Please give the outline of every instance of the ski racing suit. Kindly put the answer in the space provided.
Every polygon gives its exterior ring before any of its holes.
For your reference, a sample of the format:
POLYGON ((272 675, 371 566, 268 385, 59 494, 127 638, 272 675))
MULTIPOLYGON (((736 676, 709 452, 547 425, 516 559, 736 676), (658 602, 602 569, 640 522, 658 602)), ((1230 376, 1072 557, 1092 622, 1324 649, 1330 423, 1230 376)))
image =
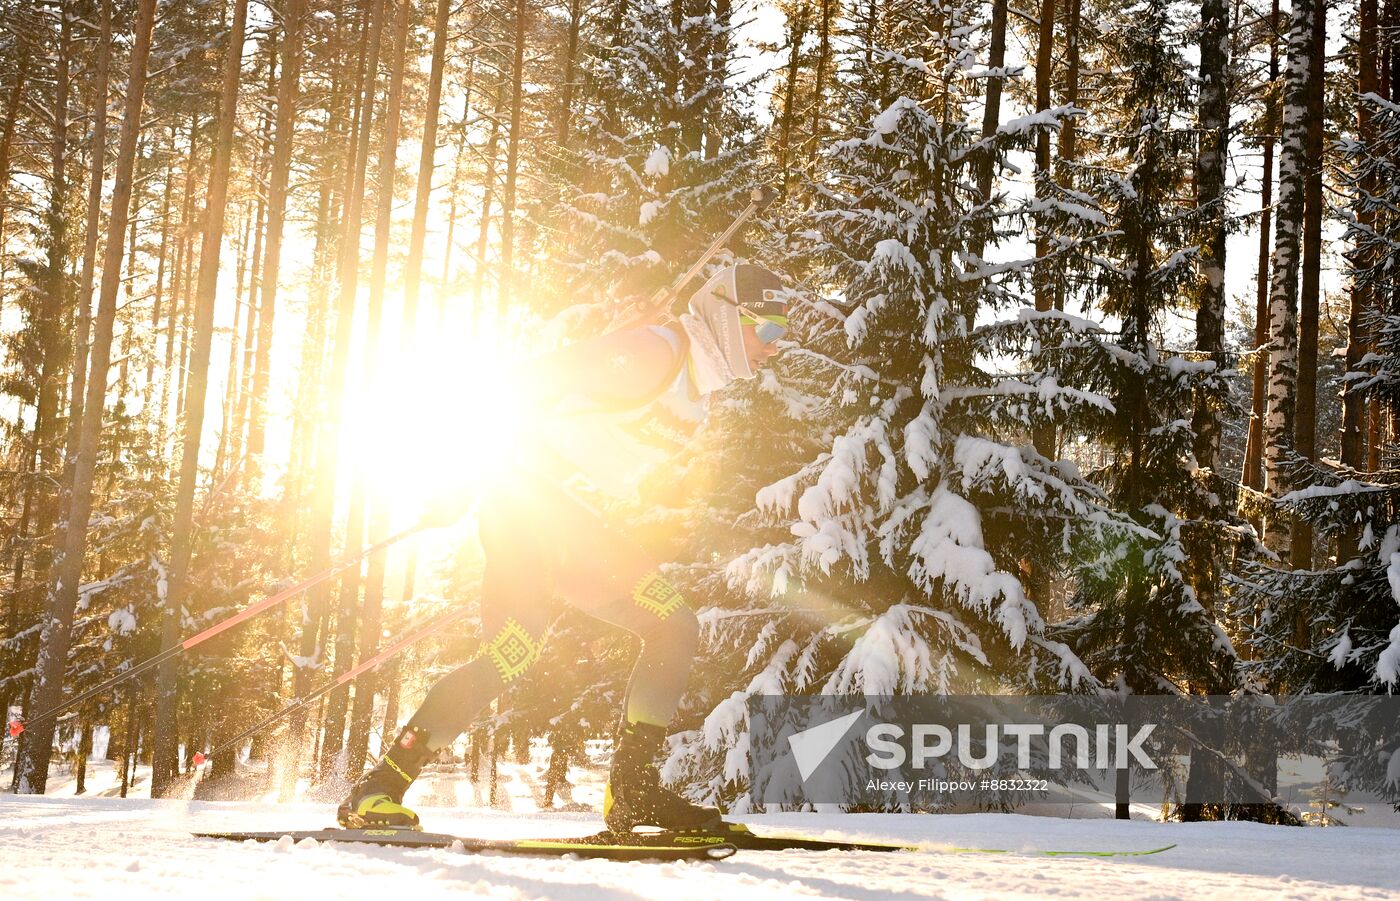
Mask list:
POLYGON ((434 684, 406 729, 425 736, 433 750, 450 745, 492 701, 539 660, 546 631, 555 615, 553 599, 635 634, 642 642, 628 688, 625 713, 628 722, 667 726, 686 686, 697 643, 698 621, 680 592, 663 577, 657 563, 639 543, 616 530, 586 498, 601 495, 635 503, 641 479, 684 449, 706 419, 704 397, 697 393, 687 368, 688 344, 681 329, 656 326, 626 330, 578 344, 543 359, 536 368, 560 414, 534 432, 521 451, 525 461, 500 477, 479 506, 478 519, 485 560, 481 605, 482 640, 478 655, 434 684))

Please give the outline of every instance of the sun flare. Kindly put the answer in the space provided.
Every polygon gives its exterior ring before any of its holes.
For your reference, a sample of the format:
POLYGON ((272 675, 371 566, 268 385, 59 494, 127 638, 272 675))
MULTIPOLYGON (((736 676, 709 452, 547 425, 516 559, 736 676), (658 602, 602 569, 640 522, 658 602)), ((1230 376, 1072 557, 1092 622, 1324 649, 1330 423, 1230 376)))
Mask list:
POLYGON ((427 330, 407 346, 385 355, 380 376, 362 390, 348 410, 343 438, 347 457, 367 473, 373 491, 391 499, 396 519, 411 520, 445 494, 478 495, 511 461, 521 429, 534 414, 528 401, 530 372, 522 363, 528 355, 517 338, 496 323, 486 323, 465 336, 449 329, 427 330), (393 411, 387 420, 381 411, 393 411))

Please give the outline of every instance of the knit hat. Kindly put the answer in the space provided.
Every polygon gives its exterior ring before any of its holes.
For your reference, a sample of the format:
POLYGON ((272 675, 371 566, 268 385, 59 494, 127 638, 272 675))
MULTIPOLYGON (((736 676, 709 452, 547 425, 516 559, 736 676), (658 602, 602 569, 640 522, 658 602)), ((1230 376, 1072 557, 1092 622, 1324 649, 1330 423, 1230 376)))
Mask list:
MULTIPOLYGON (((755 374, 750 366, 743 339, 741 316, 737 304, 759 316, 785 315, 787 311, 786 292, 779 276, 763 267, 751 264, 740 264, 726 267, 714 274, 689 300, 689 310, 693 320, 687 331, 693 331, 696 324, 704 325, 721 359, 727 380, 753 378, 755 374)), ((703 348, 711 342, 701 342, 699 347, 703 348)))

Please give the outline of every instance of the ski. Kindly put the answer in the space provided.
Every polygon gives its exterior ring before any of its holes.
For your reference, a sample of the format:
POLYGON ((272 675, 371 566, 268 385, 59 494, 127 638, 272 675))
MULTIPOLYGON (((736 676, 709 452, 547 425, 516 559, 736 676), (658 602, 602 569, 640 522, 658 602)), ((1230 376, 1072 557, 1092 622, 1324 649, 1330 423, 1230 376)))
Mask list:
POLYGON ((1154 855, 1175 848, 1175 844, 1140 850, 1095 850, 1011 849, 968 847, 932 847, 909 843, 826 839, 797 835, 756 834, 741 824, 725 824, 720 832, 636 832, 620 835, 605 831, 584 836, 510 840, 474 838, 402 829, 332 829, 297 831, 195 833, 196 837, 241 841, 276 842, 287 836, 294 842, 309 838, 320 841, 368 844, 384 846, 457 849, 467 853, 496 853, 543 856, 576 855, 582 857, 617 860, 720 860, 740 851, 788 851, 907 852, 1055 857, 1130 857, 1154 855))
POLYGON ((250 832, 212 832, 192 833, 195 837, 238 841, 277 842, 287 838, 294 842, 310 839, 321 842, 416 848, 440 848, 472 853, 493 853, 536 856, 568 856, 624 861, 721 860, 735 853, 735 846, 722 840, 698 842, 685 841, 671 842, 655 839, 644 842, 634 842, 605 833, 579 837, 540 839, 485 839, 399 829, 332 829, 317 830, 250 832))
POLYGON ((655 842, 662 844, 730 844, 740 850, 765 851, 781 851, 785 850, 889 852, 904 851, 949 854, 973 854, 1056 857, 1117 857, 1153 855, 1172 849, 1176 844, 1141 850, 1025 850, 967 847, 933 847, 904 843, 823 839, 798 835, 756 834, 742 824, 725 823, 719 831, 702 833, 647 832, 618 836, 603 832, 596 837, 614 841, 655 842))

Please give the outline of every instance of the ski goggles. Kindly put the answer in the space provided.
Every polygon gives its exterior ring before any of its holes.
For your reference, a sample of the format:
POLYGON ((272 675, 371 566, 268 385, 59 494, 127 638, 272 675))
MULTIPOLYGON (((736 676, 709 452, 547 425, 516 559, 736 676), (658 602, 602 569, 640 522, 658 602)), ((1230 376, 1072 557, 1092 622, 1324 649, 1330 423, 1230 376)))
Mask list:
POLYGON ((789 330, 787 316, 778 314, 765 316, 761 316, 753 312, 741 304, 733 304, 740 314, 741 325, 751 325, 755 327, 755 335, 762 344, 771 345, 784 336, 789 330))

